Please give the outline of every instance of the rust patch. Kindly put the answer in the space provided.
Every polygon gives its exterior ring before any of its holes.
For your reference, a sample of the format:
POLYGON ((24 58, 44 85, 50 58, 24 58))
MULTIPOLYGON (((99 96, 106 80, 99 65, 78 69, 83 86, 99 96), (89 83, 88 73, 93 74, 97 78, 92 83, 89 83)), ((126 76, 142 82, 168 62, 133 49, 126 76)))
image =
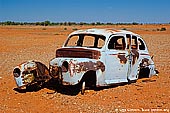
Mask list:
POLYGON ((54 78, 58 78, 59 74, 59 70, 58 66, 54 66, 50 67, 49 71, 50 69, 50 75, 54 78))
POLYGON ((103 62, 97 61, 97 69, 101 69, 102 72, 106 71, 105 70, 105 64, 104 66, 103 62))
POLYGON ((85 71, 85 72, 90 70, 94 70, 95 71, 99 69, 101 69, 102 73, 103 72, 105 71, 105 67, 103 63, 99 61, 95 62, 97 63, 91 61, 87 62, 85 62, 73 63, 71 59, 68 64, 68 69, 65 67, 67 66, 62 65, 62 72, 67 72, 68 71, 70 74, 70 76, 73 76, 74 73, 79 73, 85 71))
POLYGON ((49 72, 48 68, 43 64, 40 62, 36 62, 37 66, 37 74, 38 72, 37 77, 39 77, 41 79, 50 79, 51 78, 49 72))
POLYGON ((141 60, 143 61, 140 63, 140 67, 145 67, 149 65, 149 59, 145 58, 141 60))
MULTIPOLYGON (((139 57, 139 53, 136 49, 132 49, 132 64, 133 66, 139 57)), ((126 64, 127 60, 126 55, 125 57, 125 53, 118 53, 117 57, 120 59, 120 63, 125 64, 126 64)))
POLYGON ((133 59, 132 64, 133 66, 139 57, 139 53, 136 49, 132 49, 133 59))
POLYGON ((23 81, 24 84, 32 83, 34 81, 46 81, 50 79, 51 79, 48 69, 45 65, 40 62, 30 61, 32 62, 28 61, 30 62, 26 62, 26 64, 24 66, 25 70, 22 72, 22 76, 21 77, 23 81), (30 64, 37 64, 35 65, 28 65, 30 64))
POLYGON ((56 52, 56 57, 63 57, 78 58, 88 58, 95 59, 99 59, 100 55, 101 56, 100 52, 96 50, 92 50, 80 48, 59 48, 61 49, 57 49, 56 52))
POLYGON ((126 56, 125 58, 125 53, 120 53, 119 52, 118 57, 120 60, 121 65, 122 64, 126 64, 127 60, 126 56))
POLYGON ((102 73, 103 72, 105 71, 105 67, 103 63, 99 61, 98 61, 95 63, 91 61, 87 62, 82 62, 77 64, 80 65, 80 69, 82 69, 82 71, 94 70, 97 71, 95 70, 101 69, 102 73))

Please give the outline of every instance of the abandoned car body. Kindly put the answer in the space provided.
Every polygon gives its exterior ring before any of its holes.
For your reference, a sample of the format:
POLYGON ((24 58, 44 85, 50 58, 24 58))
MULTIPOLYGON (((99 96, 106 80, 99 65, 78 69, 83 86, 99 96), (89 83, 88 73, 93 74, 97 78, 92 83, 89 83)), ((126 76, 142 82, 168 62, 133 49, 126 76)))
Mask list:
POLYGON ((14 78, 17 85, 18 89, 24 89, 28 86, 30 86, 34 84, 37 84, 38 87, 42 85, 45 81, 46 82, 51 79, 51 76, 50 76, 48 68, 43 64, 39 62, 35 61, 28 61, 23 63, 22 63, 15 67, 13 71, 14 78))
POLYGON ((85 30, 79 30, 75 31, 69 35, 66 41, 62 47, 56 50, 56 58, 52 59, 50 63, 49 71, 51 76, 60 80, 63 85, 75 85, 81 82, 82 90, 89 86, 106 86, 117 83, 134 81, 140 78, 145 77, 149 77, 156 74, 155 70, 155 66, 153 61, 150 56, 146 45, 143 39, 138 35, 132 32, 123 30, 103 29, 89 29, 85 30))

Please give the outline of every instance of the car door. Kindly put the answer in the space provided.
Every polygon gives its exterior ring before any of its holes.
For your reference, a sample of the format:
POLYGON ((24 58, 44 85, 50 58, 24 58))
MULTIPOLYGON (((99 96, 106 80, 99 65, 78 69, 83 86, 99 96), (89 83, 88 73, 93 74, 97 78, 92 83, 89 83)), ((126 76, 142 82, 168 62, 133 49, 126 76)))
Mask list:
POLYGON ((139 54, 138 47, 139 49, 138 44, 138 36, 137 36, 130 34, 126 34, 127 41, 127 45, 128 57, 127 56, 128 61, 128 65, 127 78, 129 81, 131 80, 135 80, 139 77, 137 77, 139 62, 139 54))
POLYGON ((128 66, 128 61, 127 57, 128 55, 128 51, 124 48, 126 48, 126 43, 125 36, 123 35, 114 35, 108 40, 106 48, 106 57, 105 55, 106 60, 106 64, 105 81, 108 84, 123 82, 127 82, 127 76, 128 68, 129 64, 128 66))

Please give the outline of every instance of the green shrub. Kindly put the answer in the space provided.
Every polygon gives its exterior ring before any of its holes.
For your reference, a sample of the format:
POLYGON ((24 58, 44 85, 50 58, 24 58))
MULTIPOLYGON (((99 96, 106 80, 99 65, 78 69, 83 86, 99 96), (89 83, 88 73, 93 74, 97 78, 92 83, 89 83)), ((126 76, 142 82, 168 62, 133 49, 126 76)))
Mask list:
POLYGON ((164 27, 159 30, 161 31, 166 31, 166 28, 164 27))
POLYGON ((166 31, 166 29, 167 28, 163 27, 160 29, 157 28, 157 31, 166 31))

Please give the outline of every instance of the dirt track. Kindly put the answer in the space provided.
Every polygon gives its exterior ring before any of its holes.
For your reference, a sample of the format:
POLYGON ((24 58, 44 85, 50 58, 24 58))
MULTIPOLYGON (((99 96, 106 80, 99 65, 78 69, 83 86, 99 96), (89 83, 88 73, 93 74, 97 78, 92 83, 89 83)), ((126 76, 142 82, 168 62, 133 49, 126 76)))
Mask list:
POLYGON ((0 63, 1 61, 0 70, 0 112, 8 113, 25 112, 31 113, 46 112, 102 112, 121 112, 125 111, 138 112, 143 112, 144 110, 149 112, 153 111, 160 112, 170 112, 170 89, 169 91, 170 83, 170 44, 170 25, 154 25, 118 26, 55 26, 51 27, 33 26, 0 26, 0 44, 1 42, 0 51, 0 63), (151 55, 154 55, 154 60, 157 68, 160 72, 159 76, 154 76, 148 79, 140 79, 135 83, 97 89, 97 91, 91 90, 86 91, 84 96, 72 88, 65 88, 61 91, 62 90, 56 90, 46 87, 36 91, 26 91, 20 92, 16 91, 16 85, 12 75, 13 68, 17 65, 25 61, 32 59, 40 61, 48 66, 49 60, 55 57, 55 50, 61 46, 69 33, 74 29, 95 28, 93 27, 106 28, 113 28, 120 29, 125 28, 139 34, 143 37, 147 44, 151 55), (163 28, 161 27, 166 27, 166 31, 157 31, 157 29, 163 28))

